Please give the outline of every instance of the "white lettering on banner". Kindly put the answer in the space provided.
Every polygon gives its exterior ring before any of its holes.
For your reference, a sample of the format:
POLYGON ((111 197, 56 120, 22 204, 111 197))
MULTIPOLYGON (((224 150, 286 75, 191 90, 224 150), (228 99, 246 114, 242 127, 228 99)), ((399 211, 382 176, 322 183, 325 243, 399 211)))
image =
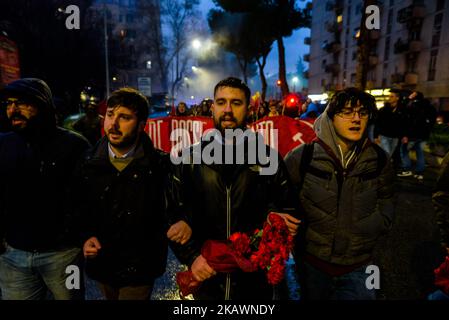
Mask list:
POLYGON ((148 123, 148 134, 152 141, 153 141, 154 147, 158 149, 162 149, 161 136, 161 123, 163 123, 163 120, 157 120, 156 122, 152 121, 148 123))
POLYGON ((278 148, 278 142, 277 135, 275 138, 274 129, 274 123, 273 121, 267 120, 268 121, 264 121, 257 124, 257 129, 256 131, 264 137, 264 143, 277 150, 278 148))
MULTIPOLYGON (((187 119, 188 120, 178 119, 172 119, 171 125, 172 131, 178 129, 183 129, 189 131, 187 132, 192 132, 193 143, 196 143, 200 141, 203 134, 203 123, 202 121, 198 121, 187 119)), ((190 140, 189 138, 188 144, 183 146, 186 147, 190 146, 190 140)))

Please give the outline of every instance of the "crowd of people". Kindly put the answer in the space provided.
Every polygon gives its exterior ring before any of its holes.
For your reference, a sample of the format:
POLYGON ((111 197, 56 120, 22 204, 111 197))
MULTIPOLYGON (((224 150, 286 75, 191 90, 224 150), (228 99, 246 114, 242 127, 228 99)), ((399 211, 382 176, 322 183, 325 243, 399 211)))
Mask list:
MULTIPOLYGON (((44 81, 37 79, 21 79, 7 85, 0 93, 11 131, 0 135, 0 287, 2 299, 45 299, 49 290, 55 299, 84 300, 83 278, 77 286, 67 286, 67 266, 74 266, 96 281, 105 298, 111 300, 146 300, 151 296, 155 279, 165 273, 168 247, 172 249, 179 261, 190 268, 194 280, 203 283, 193 297, 200 300, 247 299, 281 299, 287 297, 278 286, 269 285, 262 272, 245 273, 241 271, 218 273, 208 262, 201 250, 207 240, 226 240, 236 232, 250 232, 261 227, 271 212, 282 217, 295 243, 293 250, 298 278, 302 287, 302 300, 376 300, 376 289, 366 287, 367 269, 373 262, 373 251, 381 236, 389 231, 394 222, 395 200, 393 150, 401 139, 401 155, 405 155, 412 143, 415 148, 428 137, 412 130, 421 121, 430 127, 433 121, 424 117, 424 101, 419 93, 410 94, 408 105, 397 109, 393 92, 388 109, 378 111, 373 96, 356 88, 348 88, 334 94, 322 114, 313 109, 311 100, 303 112, 314 112, 316 139, 293 150, 283 159, 267 145, 262 148, 265 161, 253 161, 252 155, 245 151, 243 162, 223 163, 227 151, 248 150, 250 141, 245 134, 250 118, 250 89, 240 79, 229 77, 216 84, 212 100, 201 106, 201 112, 210 113, 217 133, 210 141, 202 140, 199 148, 190 147, 190 161, 202 156, 196 153, 217 141, 224 159, 215 157, 213 163, 191 161, 174 164, 169 155, 157 150, 144 130, 148 116, 149 101, 137 90, 124 88, 114 91, 107 100, 107 110, 101 122, 105 135, 97 140, 57 127, 51 90, 44 81), (274 174, 262 175, 262 169, 275 163, 274 174), (404 130, 396 132, 394 124, 402 123, 404 130), (384 128, 378 125, 387 116, 384 128), (374 137, 369 137, 370 128, 374 128, 374 137)), ((444 247, 447 251, 449 196, 446 172, 440 182, 440 192, 433 197, 438 207, 444 247)), ((278 103, 269 104, 265 111, 274 116, 279 114, 278 103)), ((179 103, 177 112, 186 113, 186 104, 179 103)), ((418 160, 416 174, 422 173, 418 160)), ((408 165, 406 157, 401 163, 408 165)))
MULTIPOLYGON (((321 105, 316 101, 312 102, 311 98, 307 98, 302 101, 298 101, 294 106, 288 107, 285 100, 270 99, 267 101, 261 101, 256 103, 250 104, 249 111, 247 117, 247 121, 249 124, 266 117, 279 116, 281 115, 303 120, 310 119, 316 119, 321 113, 323 111, 321 105)), ((205 99, 198 105, 193 105, 189 108, 184 100, 178 103, 178 104, 170 114, 172 116, 202 116, 211 117, 212 115, 210 110, 213 100, 205 99)))

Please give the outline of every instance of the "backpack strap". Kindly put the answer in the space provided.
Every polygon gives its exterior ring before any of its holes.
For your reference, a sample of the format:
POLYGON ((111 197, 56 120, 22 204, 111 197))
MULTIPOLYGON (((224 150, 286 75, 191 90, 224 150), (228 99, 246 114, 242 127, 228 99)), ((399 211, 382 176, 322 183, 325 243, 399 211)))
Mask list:
POLYGON ((372 144, 375 150, 377 154, 377 171, 376 169, 377 175, 380 175, 382 171, 385 167, 388 161, 388 157, 386 153, 381 147, 374 143, 372 144))
POLYGON ((305 176, 308 170, 309 170, 310 164, 312 160, 314 148, 314 141, 305 144, 300 162, 299 172, 300 176, 298 187, 298 190, 301 190, 304 182, 305 176))

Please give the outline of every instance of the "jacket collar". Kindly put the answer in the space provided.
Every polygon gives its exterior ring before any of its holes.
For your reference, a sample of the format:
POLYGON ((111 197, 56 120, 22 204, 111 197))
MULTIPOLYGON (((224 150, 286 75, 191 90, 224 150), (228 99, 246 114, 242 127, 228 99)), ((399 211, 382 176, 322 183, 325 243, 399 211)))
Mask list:
MULTIPOLYGON (((131 164, 136 163, 143 166, 148 165, 154 160, 155 150, 153 144, 151 140, 146 133, 141 133, 138 144, 136 146, 134 155, 134 159, 131 164)), ((92 149, 89 156, 87 158, 87 162, 91 165, 104 165, 110 163, 109 154, 108 140, 106 136, 103 136, 92 149)))

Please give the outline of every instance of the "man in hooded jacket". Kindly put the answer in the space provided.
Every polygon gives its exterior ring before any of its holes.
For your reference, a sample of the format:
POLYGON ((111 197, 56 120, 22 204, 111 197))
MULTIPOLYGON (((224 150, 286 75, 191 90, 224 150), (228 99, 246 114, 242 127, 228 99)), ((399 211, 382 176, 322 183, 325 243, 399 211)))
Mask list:
POLYGON ((82 279, 80 269, 82 259, 81 250, 69 236, 66 222, 71 211, 71 204, 73 200, 69 198, 71 187, 71 177, 77 162, 90 144, 81 136, 56 126, 55 110, 51 90, 43 80, 32 78, 24 78, 11 83, 0 91, 0 98, 13 131, 0 137, 0 239, 4 242, 5 252, 0 255, 0 287, 2 291, 2 298, 7 300, 44 299, 49 289, 55 299, 84 299, 82 279))
POLYGON ((392 184, 394 173, 384 151, 367 138, 367 126, 374 118, 376 110, 374 98, 370 95, 354 88, 349 88, 334 94, 325 111, 316 121, 314 126, 317 137, 312 146, 302 145, 288 154, 285 161, 293 183, 296 187, 305 218, 305 239, 297 243, 295 253, 299 266, 299 276, 303 281, 305 299, 312 300, 352 300, 357 299, 366 300, 375 299, 375 290, 365 284, 369 275, 366 271, 368 266, 373 264, 372 253, 380 235, 391 227, 394 209, 392 184))

